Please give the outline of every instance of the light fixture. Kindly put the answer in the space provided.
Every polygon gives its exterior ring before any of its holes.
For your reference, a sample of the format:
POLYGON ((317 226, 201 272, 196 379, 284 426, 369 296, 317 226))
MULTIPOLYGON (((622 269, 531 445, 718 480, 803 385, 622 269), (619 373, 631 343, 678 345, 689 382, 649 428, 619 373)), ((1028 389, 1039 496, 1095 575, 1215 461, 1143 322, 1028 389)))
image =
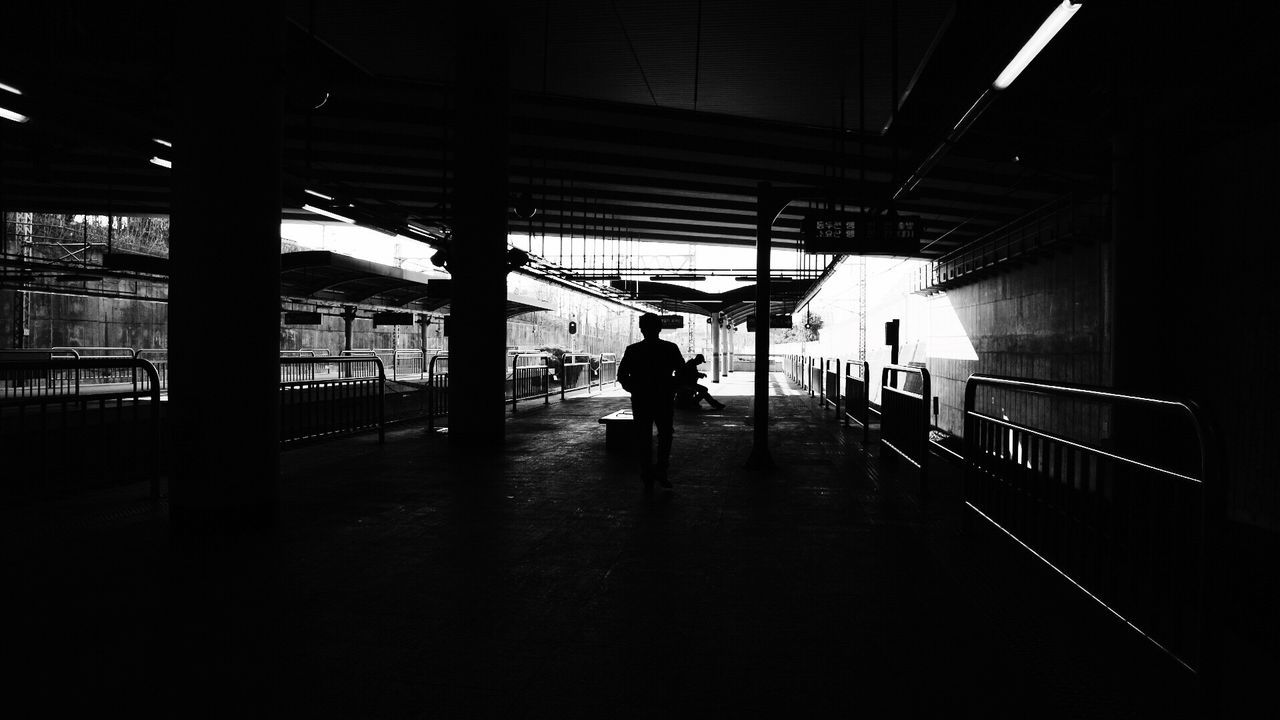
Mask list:
POLYGON ((3 107, 0 107, 0 117, 18 123, 25 123, 30 119, 26 116, 3 107))
POLYGON ((304 189, 304 192, 313 196, 329 201, 333 201, 335 199, 333 197, 324 194, 310 189, 304 189))
POLYGON ((991 87, 997 90, 1002 90, 1008 87, 1038 54, 1068 22, 1080 8, 1081 4, 1064 0, 1054 10, 998 76, 991 87))
POLYGON ((650 281, 701 281, 706 280, 706 276, 700 275, 655 275, 650 277, 650 281))
POLYGON ((172 169, 172 161, 162 158, 158 156, 154 156, 148 161, 151 163, 164 168, 168 169, 172 169))
POLYGON ((166 140, 159 138, 152 138, 152 141, 165 147, 172 148, 172 143, 166 140))
POLYGON ((356 224, 353 219, 340 215, 324 209, 313 206, 309 204, 304 204, 302 209, 343 222, 350 224, 356 224))
POLYGON ((0 90, 6 91, 15 95, 23 95, 22 91, 15 87, 2 82, 0 82, 0 90))
MULTIPOLYGON (((734 280, 741 282, 754 282, 757 280, 757 276, 751 275, 753 276, 736 276, 734 280)), ((768 278, 772 281, 791 281, 794 279, 790 276, 783 276, 771 276, 768 278)))
POLYGON ((622 276, 618 274, 574 274, 572 278, 579 280, 610 281, 617 280, 621 280, 622 276))

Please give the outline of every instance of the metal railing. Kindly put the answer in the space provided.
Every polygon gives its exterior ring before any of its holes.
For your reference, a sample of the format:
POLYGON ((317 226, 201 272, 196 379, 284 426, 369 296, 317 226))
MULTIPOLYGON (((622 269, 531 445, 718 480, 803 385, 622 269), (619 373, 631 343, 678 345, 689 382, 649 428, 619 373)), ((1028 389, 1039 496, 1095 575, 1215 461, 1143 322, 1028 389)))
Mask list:
POLYGON ((397 349, 390 352, 392 372, 392 379, 415 377, 420 379, 427 374, 428 355, 421 349, 397 349))
POLYGON ((1219 445, 1212 425, 1196 405, 1184 399, 1119 393, 1105 389, 974 374, 966 384, 964 413, 965 505, 977 515, 995 525, 1198 676, 1202 701, 1210 708, 1216 701, 1219 669, 1216 596, 1220 583, 1216 575, 1226 507, 1219 445), (1139 428, 1159 428, 1175 420, 1186 441, 1168 439, 1154 459, 1069 438, 1005 416, 1002 408, 989 414, 975 409, 978 389, 1026 394, 1054 403, 1096 402, 1129 414, 1139 428), (1195 457, 1176 470, 1177 452, 1191 446, 1195 457))
POLYGON ((507 386, 507 402, 511 402, 513 414, 520 400, 544 398, 544 404, 548 404, 550 400, 553 367, 550 361, 550 356, 543 354, 517 354, 511 358, 511 372, 507 386))
POLYGON ((560 365, 560 377, 561 397, 563 398, 566 392, 585 388, 590 392, 592 381, 589 356, 579 356, 587 359, 581 361, 564 363, 560 365))
MULTIPOLYGON (((134 358, 134 349, 127 347, 91 346, 81 347, 63 346, 50 348, 56 354, 60 353, 69 354, 82 359, 105 359, 134 358)), ((133 370, 125 368, 98 368, 91 370, 86 368, 81 371, 81 382, 86 383, 106 384, 121 383, 131 383, 135 380, 133 370)))
POLYGON ((921 473, 922 490, 928 471, 929 442, 930 422, 929 415, 930 393, 930 375, 926 368, 889 364, 882 369, 881 396, 881 422, 880 443, 918 468, 921 473), (919 378, 918 393, 907 389, 907 378, 919 378), (904 379, 899 388, 899 377, 904 379))
POLYGON ((12 450, 5 455, 9 482, 25 484, 23 488, 3 487, 0 492, 33 492, 37 479, 44 485, 57 480, 66 486, 79 481, 123 479, 139 475, 149 480, 152 500, 159 498, 160 452, 160 381, 154 366, 146 360, 129 357, 53 357, 24 359, 14 355, 0 363, 0 446, 12 450), (131 378, 136 371, 143 381, 119 383, 119 388, 84 382, 87 377, 100 377, 105 373, 131 378), (67 442, 74 439, 75 452, 67 452, 67 442))
POLYGON ((1083 197, 1068 196, 1053 201, 920 268, 911 281, 911 292, 920 293, 943 289, 967 276, 991 270, 1019 257, 1042 251, 1061 241, 1087 240, 1105 234, 1109 201, 1105 196, 1083 197))
POLYGON ((435 417, 440 416, 447 416, 449 412, 449 357, 447 352, 441 352, 432 356, 428 368, 427 403, 428 425, 430 429, 435 429, 435 417))
POLYGON ((602 387, 606 383, 616 384, 617 380, 617 373, 618 361, 616 353, 601 353, 599 357, 600 366, 599 375, 599 383, 602 387))
POLYGON ((821 395, 823 390, 822 363, 822 358, 809 358, 806 384, 809 391, 810 395, 816 395, 821 399, 821 395))
POLYGON ((336 358, 281 358, 280 409, 280 442, 282 446, 300 441, 377 429, 380 443, 385 441, 385 371, 381 359, 375 356, 351 356, 336 358), (336 377, 315 379, 314 365, 327 363, 337 366, 336 377), (295 365, 312 365, 311 372, 291 369, 295 365), (284 379, 309 376, 314 379, 284 379))
POLYGON ((869 364, 865 361, 857 361, 849 360, 844 362, 844 385, 843 389, 844 409, 842 416, 844 424, 855 422, 861 426, 863 431, 863 444, 867 443, 870 421, 869 364), (859 374, 855 377, 852 372, 856 369, 859 374))
POLYGON ((841 380, 839 359, 829 358, 823 362, 824 393, 823 402, 824 407, 829 406, 838 411, 840 402, 840 384, 841 380), (835 366, 833 371, 831 367, 833 362, 835 366))
POLYGON ((315 357, 315 351, 310 349, 299 349, 297 350, 281 350, 279 353, 280 357, 294 358, 299 357, 315 357))
MULTIPOLYGON (((142 359, 152 363, 156 370, 161 389, 167 391, 167 349, 163 348, 142 348, 134 351, 134 357, 138 359, 142 359)), ((139 377, 135 370, 134 376, 135 388, 139 377)))

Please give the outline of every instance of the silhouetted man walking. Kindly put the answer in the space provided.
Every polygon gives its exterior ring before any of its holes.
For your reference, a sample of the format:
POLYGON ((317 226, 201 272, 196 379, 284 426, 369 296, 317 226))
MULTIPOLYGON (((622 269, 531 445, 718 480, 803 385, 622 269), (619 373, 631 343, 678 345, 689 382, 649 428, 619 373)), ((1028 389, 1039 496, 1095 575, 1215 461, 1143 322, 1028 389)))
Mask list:
POLYGON ((627 347, 618 368, 618 381, 631 395, 633 413, 642 455, 642 476, 646 489, 650 489, 655 480, 666 489, 672 486, 667 476, 673 433, 673 397, 675 389, 674 372, 684 366, 683 358, 676 344, 660 339, 661 321, 658 315, 647 313, 639 318, 639 327, 644 339, 627 347), (652 452, 652 427, 656 423, 658 431, 658 455, 655 463, 652 452))

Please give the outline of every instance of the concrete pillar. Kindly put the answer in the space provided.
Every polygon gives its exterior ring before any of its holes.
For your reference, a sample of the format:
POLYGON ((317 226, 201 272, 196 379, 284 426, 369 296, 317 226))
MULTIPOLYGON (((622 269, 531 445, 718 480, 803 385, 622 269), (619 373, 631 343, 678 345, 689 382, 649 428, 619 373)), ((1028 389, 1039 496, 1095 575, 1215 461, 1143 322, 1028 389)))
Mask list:
POLYGON ((354 322, 357 317, 357 310, 355 306, 346 305, 342 307, 342 317, 344 324, 344 345, 343 350, 350 351, 352 347, 353 326, 354 322))
POLYGON ((734 357, 736 337, 736 326, 729 324, 726 329, 727 331, 727 355, 725 373, 726 375, 731 374, 734 364, 734 357))
POLYGON ((454 355, 468 359, 451 365, 449 435, 451 443, 491 447, 505 441, 504 375, 497 370, 506 348, 506 263, 508 206, 509 46, 505 6, 491 0, 471 0, 459 3, 456 45, 456 135, 454 203, 454 231, 449 251, 452 284, 450 342, 454 355))
POLYGON ((169 387, 173 466, 170 481, 170 517, 175 534, 197 534, 273 524, 278 508, 278 452, 281 166, 283 13, 279 4, 267 3, 231 9, 213 5, 195 19, 177 22, 173 38, 176 67, 173 149, 169 324, 169 357, 175 370, 169 387), (231 396, 209 383, 214 335, 233 327, 235 393, 231 396), (228 52, 228 38, 235 38, 235 52, 228 52))
POLYGON ((720 377, 721 358, 720 354, 721 314, 716 312, 711 318, 713 351, 712 378, 712 383, 719 383, 720 377))

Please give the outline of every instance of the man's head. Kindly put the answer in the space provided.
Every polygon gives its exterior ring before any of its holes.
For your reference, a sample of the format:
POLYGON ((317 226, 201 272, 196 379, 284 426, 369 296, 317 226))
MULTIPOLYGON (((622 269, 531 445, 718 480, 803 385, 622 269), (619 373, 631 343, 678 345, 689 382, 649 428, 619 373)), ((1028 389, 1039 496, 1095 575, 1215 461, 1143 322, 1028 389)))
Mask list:
POLYGON ((700 364, 705 362, 705 357, 701 354, 697 354, 694 359, 695 364, 700 364))
POLYGON ((661 321, 658 315, 650 313, 645 313, 640 317, 638 322, 640 330, 645 339, 655 339, 659 336, 661 329, 661 321))

